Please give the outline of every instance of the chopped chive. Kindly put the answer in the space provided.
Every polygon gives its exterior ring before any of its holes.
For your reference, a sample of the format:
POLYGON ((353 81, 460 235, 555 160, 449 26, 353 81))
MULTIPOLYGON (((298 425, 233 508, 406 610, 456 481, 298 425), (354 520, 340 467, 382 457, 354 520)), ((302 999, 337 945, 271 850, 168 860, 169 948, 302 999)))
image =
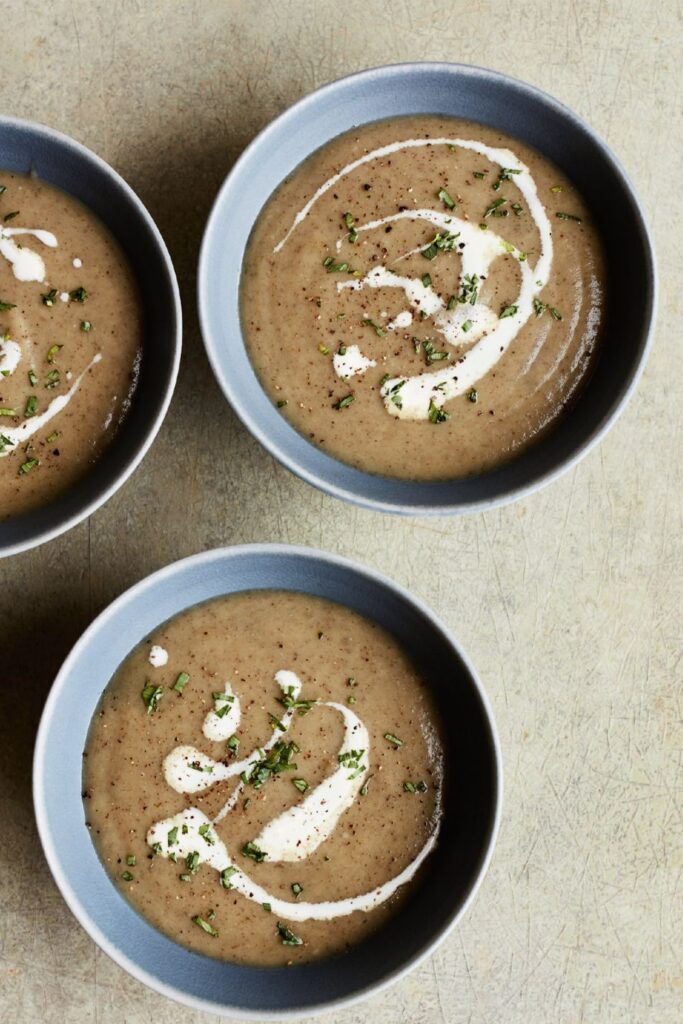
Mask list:
POLYGON ((472 322, 469 318, 468 320, 464 321, 461 326, 462 331, 465 333, 469 332, 472 326, 472 322))
POLYGON ((558 185, 555 185, 550 188, 551 193, 556 193, 554 194, 560 193, 563 191, 563 187, 558 185))
POLYGON ((470 402, 475 403, 478 401, 478 392, 475 388, 471 388, 467 395, 470 402))
POLYGON ((484 179, 485 175, 488 172, 475 171, 474 173, 473 171, 473 176, 478 179, 484 179))
POLYGON ((48 389, 53 389, 59 385, 60 381, 60 372, 58 369, 54 369, 48 373, 45 386, 48 389))
POLYGON ((451 295, 448 300, 447 306, 447 310, 451 310, 455 307, 456 303, 456 297, 455 295, 451 295))
POLYGON ((288 403, 287 399, 282 399, 277 401, 277 408, 281 408, 285 407, 288 403))
POLYGON ((134 867, 136 864, 136 857, 133 853, 126 856, 126 864, 130 867, 134 867))
POLYGON ((258 847, 253 841, 248 841, 242 848, 242 853, 243 855, 252 859, 257 863, 261 863, 267 858, 267 854, 258 847))
POLYGON ((554 319, 560 322, 563 318, 561 314, 556 307, 548 306, 549 310, 554 319))
POLYGON ((543 315, 543 314, 547 308, 547 305, 536 298, 534 298, 533 303, 535 314, 537 318, 543 315))
POLYGON ((403 786, 404 791, 412 793, 416 793, 416 787, 414 783, 410 781, 404 781, 403 786))
POLYGON ((338 349, 338 353, 340 356, 344 356, 347 352, 347 348, 345 345, 341 344, 340 345, 338 349))
POLYGON ((200 860, 199 854, 196 850, 186 856, 186 865, 188 869, 192 874, 196 874, 197 872, 200 860))
POLYGON ((219 933, 215 930, 211 924, 199 915, 192 916, 192 921, 206 933, 213 937, 217 937, 219 933))
POLYGON ((38 384, 38 378, 33 369, 28 370, 28 376, 29 384, 34 387, 38 384))
POLYGON ((157 843, 152 844, 152 850, 155 856, 156 855, 160 855, 162 852, 162 844, 159 842, 155 842, 157 843))
POLYGON ((15 210, 17 211, 12 211, 6 214, 3 219, 6 222, 11 220, 18 216, 20 212, 19 210, 15 210))
POLYGON ((35 415, 38 405, 38 400, 36 396, 32 395, 27 398, 25 406, 24 414, 25 418, 29 418, 35 415))
POLYGON ((46 439, 47 443, 51 443, 55 441, 60 434, 60 432, 58 431, 53 431, 52 433, 48 435, 46 439))
POLYGON ((501 308, 501 312, 499 314, 499 319, 508 318, 515 315, 518 311, 518 306, 514 305, 506 305, 501 308))
POLYGON ((41 295, 41 298, 44 305, 51 307, 55 304, 58 294, 57 289, 52 289, 46 293, 41 295))
POLYGON ((301 794, 305 793, 309 787, 307 781, 301 778, 292 779, 292 783, 301 794))
POLYGON ((80 330, 84 332, 88 332, 92 330, 92 322, 88 320, 84 320, 80 322, 80 330))
POLYGON ((147 708, 147 715, 151 714, 157 710, 160 701, 163 695, 163 687, 159 686, 155 686, 148 679, 141 693, 142 698, 147 708))
POLYGON ((336 410, 341 410, 351 405, 355 399, 355 395, 351 393, 338 400, 333 406, 336 410))
POLYGON ((403 746, 403 741, 394 735, 390 733, 384 733, 384 739, 386 740, 397 748, 403 746))
POLYGON ((432 363, 447 359, 449 355, 446 351, 436 351, 433 344, 430 340, 425 340, 424 345, 425 354, 427 365, 431 365, 432 363))
POLYGON ((236 756, 239 750, 240 742, 239 738, 235 735, 232 735, 227 742, 227 747, 228 751, 232 756, 236 756))
POLYGON ((292 932, 290 929, 280 922, 278 922, 277 929, 283 945, 298 946, 303 944, 303 940, 292 932))
POLYGON ((265 902, 263 903, 262 904, 262 908, 267 912, 272 912, 272 906, 269 902, 265 902))
POLYGON ((0 409, 0 416, 13 417, 18 415, 17 411, 12 408, 5 407, 0 409))
POLYGON ((14 308, 16 308, 16 304, 0 300, 0 311, 8 311, 14 308))
POLYGON ((437 197, 450 209, 455 209, 456 204, 446 189, 442 188, 437 192, 437 197))
POLYGON ((512 202, 511 207, 516 216, 520 216, 523 212, 523 208, 519 202, 512 202))
POLYGON ((564 212, 556 212, 555 214, 556 218, 567 221, 572 221, 578 223, 582 223, 582 218, 576 215, 564 212))
POLYGON ((428 274, 424 274, 421 279, 424 287, 430 287, 432 283, 432 277, 428 274))
POLYGON ((180 694, 182 694, 185 687, 189 681, 190 677, 189 674, 183 671, 179 673, 174 684, 173 689, 180 694))
POLYGON ((278 730, 282 732, 287 731, 287 726, 282 723, 276 716, 269 712, 269 720, 271 724, 278 730))
POLYGON ((210 825, 206 823, 199 826, 198 831, 199 835, 203 838, 208 845, 215 845, 215 840, 210 831, 210 825))
POLYGON ((303 888, 300 884, 295 882, 291 886, 292 892, 296 898, 303 892, 303 888))
POLYGON ((190 882, 191 880, 191 875, 186 873, 182 873, 179 875, 179 879, 183 882, 190 882))
POLYGON ((483 215, 484 219, 488 218, 498 210, 503 204, 507 202, 506 198, 501 197, 496 199, 488 206, 483 215))
POLYGON ((123 871, 125 872, 122 872, 121 877, 124 881, 130 882, 130 881, 134 880, 134 876, 131 872, 127 871, 123 871))
POLYGON ((35 458, 30 458, 19 467, 18 474, 25 475, 38 465, 39 465, 39 459, 35 458))
POLYGON ((322 343, 320 343, 318 347, 318 351, 322 354, 325 355, 329 355, 330 353, 330 349, 322 343))
POLYGON ((87 291, 82 286, 68 293, 71 300, 81 303, 83 303, 87 300, 88 296, 87 291))
POLYGON ((378 337, 384 337, 387 332, 379 325, 373 320, 368 318, 364 318, 361 322, 363 326, 371 326, 375 332, 378 337))
POLYGON ((177 843, 178 827, 174 826, 168 833, 167 838, 167 846, 169 847, 177 843))
POLYGON ((47 362, 51 364, 54 363, 56 357, 59 352, 63 346, 59 344, 54 344, 48 349, 47 356, 47 362))
POLYGON ((222 870, 220 874, 220 884, 224 889, 228 890, 233 888, 232 884, 230 880, 235 873, 239 870, 233 865, 222 870))

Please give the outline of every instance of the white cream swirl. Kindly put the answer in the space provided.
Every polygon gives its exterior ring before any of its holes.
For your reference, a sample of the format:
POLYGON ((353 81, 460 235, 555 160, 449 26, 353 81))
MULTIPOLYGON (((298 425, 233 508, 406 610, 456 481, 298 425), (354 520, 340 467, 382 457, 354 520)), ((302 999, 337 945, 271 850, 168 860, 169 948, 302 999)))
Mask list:
MULTIPOLYGON (((213 821, 197 808, 190 807, 153 825, 147 833, 147 843, 161 856, 179 858, 199 854, 199 860, 219 872, 232 868, 228 886, 257 903, 267 903, 276 914, 291 921, 326 920, 359 911, 366 912, 381 904, 413 877, 434 846, 440 824, 440 804, 438 800, 431 834, 415 858, 395 877, 368 892, 340 900, 313 903, 284 901, 275 897, 234 865, 226 846, 215 831, 215 826, 233 809, 245 782, 241 781, 213 821)), ((271 862, 299 862, 312 855, 332 834, 342 815, 352 804, 363 787, 370 765, 370 739, 366 728, 354 711, 336 702, 315 702, 339 712, 344 722, 344 736, 335 770, 300 801, 269 822, 253 842, 271 862)), ((191 745, 176 747, 164 760, 163 769, 166 782, 179 793, 198 793, 218 783, 248 772, 286 733, 296 708, 288 708, 268 742, 245 759, 228 763, 215 760, 191 745)), ((292 671, 280 670, 275 677, 283 693, 297 702, 302 688, 301 680, 292 671)), ((235 696, 224 718, 239 707, 238 699, 226 685, 225 696, 235 696)), ((221 694, 213 696, 220 709, 221 694)), ((208 730, 215 737, 214 722, 208 730)))
POLYGON ((41 255, 30 248, 17 244, 14 240, 14 236, 30 235, 34 237, 44 245, 53 248, 57 247, 58 241, 56 237, 52 232, 42 229, 0 227, 0 254, 11 264, 14 275, 17 280, 24 282, 44 282, 46 274, 45 264, 41 255))
MULTIPOLYGON (((398 419, 427 420, 435 407, 439 411, 446 402, 468 391, 494 368, 533 311, 533 301, 548 281, 552 263, 553 249, 551 226, 528 167, 509 149, 488 146, 475 140, 452 138, 408 139, 377 148, 348 164, 321 185, 296 215, 288 231, 272 250, 278 254, 318 200, 341 179, 363 165, 405 149, 429 146, 457 147, 477 152, 500 167, 515 170, 514 182, 526 200, 527 207, 539 233, 540 251, 533 268, 525 255, 486 226, 486 230, 448 212, 426 209, 408 210, 353 227, 357 235, 401 219, 422 220, 457 238, 457 252, 461 258, 459 293, 469 281, 477 286, 487 277, 492 261, 508 253, 519 261, 521 283, 518 296, 510 302, 504 318, 483 303, 465 298, 450 311, 429 284, 418 278, 399 276, 383 265, 375 265, 362 278, 338 283, 338 290, 391 287, 402 289, 413 310, 433 319, 433 326, 451 346, 470 346, 454 363, 415 375, 390 378, 383 383, 381 392, 387 412, 398 419)), ((412 312, 403 311, 387 327, 392 330, 412 323, 412 312)), ((419 252, 424 245, 403 257, 419 252)))

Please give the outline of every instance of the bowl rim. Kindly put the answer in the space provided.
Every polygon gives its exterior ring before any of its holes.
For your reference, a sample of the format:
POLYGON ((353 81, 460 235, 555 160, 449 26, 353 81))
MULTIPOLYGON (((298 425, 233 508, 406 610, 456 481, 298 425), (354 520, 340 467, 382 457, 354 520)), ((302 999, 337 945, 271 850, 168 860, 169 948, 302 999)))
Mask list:
MULTIPOLYGON (((197 269, 197 299, 200 328, 205 349, 215 377, 229 404, 246 429, 269 453, 294 474, 325 493, 359 506, 387 513, 407 515, 457 515, 497 508, 531 495, 573 468, 602 440, 627 406, 639 382, 651 350, 657 317, 659 286, 653 238, 642 203, 627 172, 613 151, 592 127, 569 107, 544 90, 526 81, 479 65, 438 61, 397 62, 370 67, 328 82, 298 99, 274 118, 252 138, 228 172, 214 199, 204 230, 197 269), (217 340, 211 329, 209 269, 210 252, 223 206, 228 201, 232 182, 250 162, 253 152, 281 127, 344 86, 355 82, 368 83, 386 75, 419 75, 430 72, 492 80, 502 86, 542 103, 561 119, 568 120, 589 137, 613 171, 630 200, 643 246, 649 288, 644 315, 645 326, 637 357, 626 384, 615 398, 607 414, 573 452, 528 482, 513 486, 496 496, 467 501, 435 503, 431 502, 405 504, 366 495, 328 479, 324 473, 309 469, 291 455, 264 430, 237 388, 232 385, 230 373, 223 370, 217 340)), ((240 324, 242 343, 246 345, 240 324)), ((267 398, 267 394, 259 381, 259 386, 267 398)), ((371 123, 360 118, 359 124, 371 123)), ((265 197, 261 211, 270 197, 265 197)))
MULTIPOLYGON (((38 531, 30 537, 10 544, 0 543, 0 559, 33 549, 67 532, 88 518, 111 498, 125 483, 141 463, 155 439, 168 411, 176 387, 182 349, 183 329, 182 307, 179 287, 174 265, 167 246, 155 221, 133 188, 112 166, 95 152, 67 134, 37 121, 9 115, 0 115, 0 133, 7 127, 23 129, 75 153, 78 158, 93 165, 114 182, 149 230, 161 259, 161 266, 167 277, 172 296, 174 329, 169 332, 169 380, 157 413, 147 433, 136 444, 132 455, 126 462, 125 466, 97 496, 55 524, 38 531)), ((78 492, 78 481, 70 490, 78 492)))
POLYGON ((312 547, 277 543, 252 543, 217 548, 195 554, 168 564, 133 584, 99 613, 78 639, 60 667, 44 704, 34 746, 32 781, 33 807, 40 842, 50 871, 63 899, 77 921, 99 947, 119 966, 148 987, 183 1005, 223 1017, 236 1016, 252 1020, 288 1020, 303 1015, 307 1017, 348 1007, 381 992, 405 976, 427 958, 447 937, 470 908, 488 871, 495 847, 501 822, 503 795, 503 762, 501 745, 491 702, 469 657, 457 639, 434 612, 424 602, 405 587, 373 568, 341 555, 312 547), (480 703, 491 738, 492 772, 495 790, 485 848, 463 901, 423 949, 377 981, 349 995, 313 1005, 261 1012, 194 996, 160 980, 116 948, 86 911, 62 868, 49 826, 44 784, 44 766, 51 721, 64 691, 68 688, 74 663, 92 642, 104 620, 116 615, 152 585, 175 578, 180 581, 184 573, 194 567, 222 562, 228 565, 235 557, 292 556, 345 569, 389 590, 427 619, 439 632, 461 661, 474 692, 480 703))

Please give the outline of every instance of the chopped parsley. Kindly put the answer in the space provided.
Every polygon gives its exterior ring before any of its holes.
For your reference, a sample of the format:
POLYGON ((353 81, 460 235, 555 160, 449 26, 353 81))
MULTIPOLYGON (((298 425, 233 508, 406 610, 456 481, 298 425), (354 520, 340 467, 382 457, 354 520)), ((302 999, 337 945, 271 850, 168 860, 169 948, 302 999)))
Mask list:
POLYGON ((430 287, 432 284, 432 277, 428 274, 424 274, 421 279, 424 287, 430 287))
POLYGON ((134 876, 131 872, 126 870, 126 871, 122 872, 121 877, 124 881, 129 882, 133 880, 134 880, 134 876))
POLYGON ((167 838, 167 846, 170 847, 177 843, 178 831, 178 827, 174 826, 168 833, 167 838))
POLYGON ((51 289, 46 293, 42 294, 41 297, 43 304, 48 307, 53 307, 57 299, 58 294, 57 289, 51 289))
POLYGON ((473 306, 477 302, 479 283, 479 276, 476 274, 465 275, 460 286, 458 297, 458 302, 462 304, 468 303, 473 306))
POLYGON ((258 760, 251 762, 249 769, 241 774, 242 781, 246 784, 250 784, 257 789, 261 788, 270 777, 285 771, 296 770, 297 766, 291 759, 301 750, 296 743, 279 741, 266 753, 262 751, 263 756, 258 760))
POLYGON ((203 824, 198 827, 198 833, 204 840, 208 845, 215 845, 215 840, 213 836, 210 831, 210 826, 207 822, 203 824))
POLYGON ((503 319, 511 317, 515 315, 518 311, 518 305, 506 305, 501 308, 499 315, 499 319, 503 319))
POLYGON ((83 303, 88 299, 88 294, 86 290, 82 286, 69 292, 69 298, 74 301, 81 303, 83 303))
POLYGON ((511 180, 514 175, 522 174, 521 169, 507 168, 502 168, 496 181, 493 183, 492 188, 497 191, 499 190, 503 182, 507 180, 511 180))
POLYGON ((239 870, 233 866, 230 867, 223 869, 220 874, 220 884, 224 889, 229 890, 233 888, 232 882, 230 880, 235 873, 239 870))
POLYGON ((239 738, 236 735, 232 735, 227 742, 227 750, 231 756, 236 756, 239 750, 240 742, 239 738))
POLYGON ((459 232, 455 234, 448 232, 443 233, 445 234, 437 233, 428 246, 421 250, 422 256, 431 261, 437 256, 439 251, 452 251, 455 247, 456 241, 459 236, 459 232))
POLYGON ((446 421, 450 418, 450 414, 446 412, 441 408, 436 405, 432 399, 430 399, 428 414, 429 420, 434 424, 438 424, 446 421))

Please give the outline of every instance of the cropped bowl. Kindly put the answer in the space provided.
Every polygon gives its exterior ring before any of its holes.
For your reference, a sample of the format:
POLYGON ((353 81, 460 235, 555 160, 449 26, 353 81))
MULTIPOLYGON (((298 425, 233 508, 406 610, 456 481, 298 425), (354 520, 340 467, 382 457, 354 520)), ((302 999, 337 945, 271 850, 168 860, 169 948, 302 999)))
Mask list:
POLYGON ((656 280, 652 244, 639 199, 617 158, 586 123, 555 99, 532 86, 492 71, 466 65, 423 63, 379 67, 336 81, 303 98, 273 121, 243 152, 220 189, 206 227, 199 264, 199 310, 206 349, 216 377, 231 405, 249 431, 281 463, 312 484, 333 495, 373 509, 404 514, 452 514, 489 508, 527 495, 568 469, 589 451, 615 421, 633 391, 646 359, 656 305, 656 280), (240 325, 239 284, 245 249, 258 214, 277 187, 307 157, 337 135, 360 125, 397 116, 423 114, 455 116, 491 126, 527 143, 556 163, 582 192, 604 241, 607 268, 607 313, 601 353, 595 371, 577 402, 550 432, 508 462, 476 475, 431 482, 403 480, 367 473, 332 458, 301 435, 279 413, 252 368, 240 325))
POLYGON ((126 182, 101 158, 71 138, 42 125, 11 117, 0 117, 0 169, 31 174, 76 198, 95 214, 117 240, 130 264, 139 290, 143 313, 143 345, 139 380, 129 411, 111 444, 83 477, 63 495, 37 510, 12 518, 0 520, 0 557, 11 555, 46 542, 80 523, 109 499, 137 467, 158 433, 172 396, 179 367, 182 331, 180 298, 174 269, 162 236, 144 205, 126 182))
POLYGON ((46 702, 36 742, 34 762, 34 803, 40 838, 51 871, 71 911, 94 940, 118 964, 152 988, 191 1007, 223 1015, 274 1019, 338 1008, 382 989, 427 956, 452 928, 473 899, 489 863, 498 826, 502 786, 499 746, 489 704, 467 656, 432 613, 404 589, 373 571, 339 557, 306 548, 271 545, 254 545, 209 551, 172 564, 134 586, 110 605, 90 626, 64 662, 46 702), (296 591, 331 599, 377 622, 397 638, 421 672, 434 697, 443 724, 448 771, 444 795, 444 815, 437 845, 415 890, 385 928, 342 955, 288 968, 255 968, 226 963, 188 950, 154 929, 128 903, 106 873, 86 827, 82 795, 82 755, 93 713, 108 681, 131 649, 169 618, 198 603, 225 594, 266 588, 296 591))

